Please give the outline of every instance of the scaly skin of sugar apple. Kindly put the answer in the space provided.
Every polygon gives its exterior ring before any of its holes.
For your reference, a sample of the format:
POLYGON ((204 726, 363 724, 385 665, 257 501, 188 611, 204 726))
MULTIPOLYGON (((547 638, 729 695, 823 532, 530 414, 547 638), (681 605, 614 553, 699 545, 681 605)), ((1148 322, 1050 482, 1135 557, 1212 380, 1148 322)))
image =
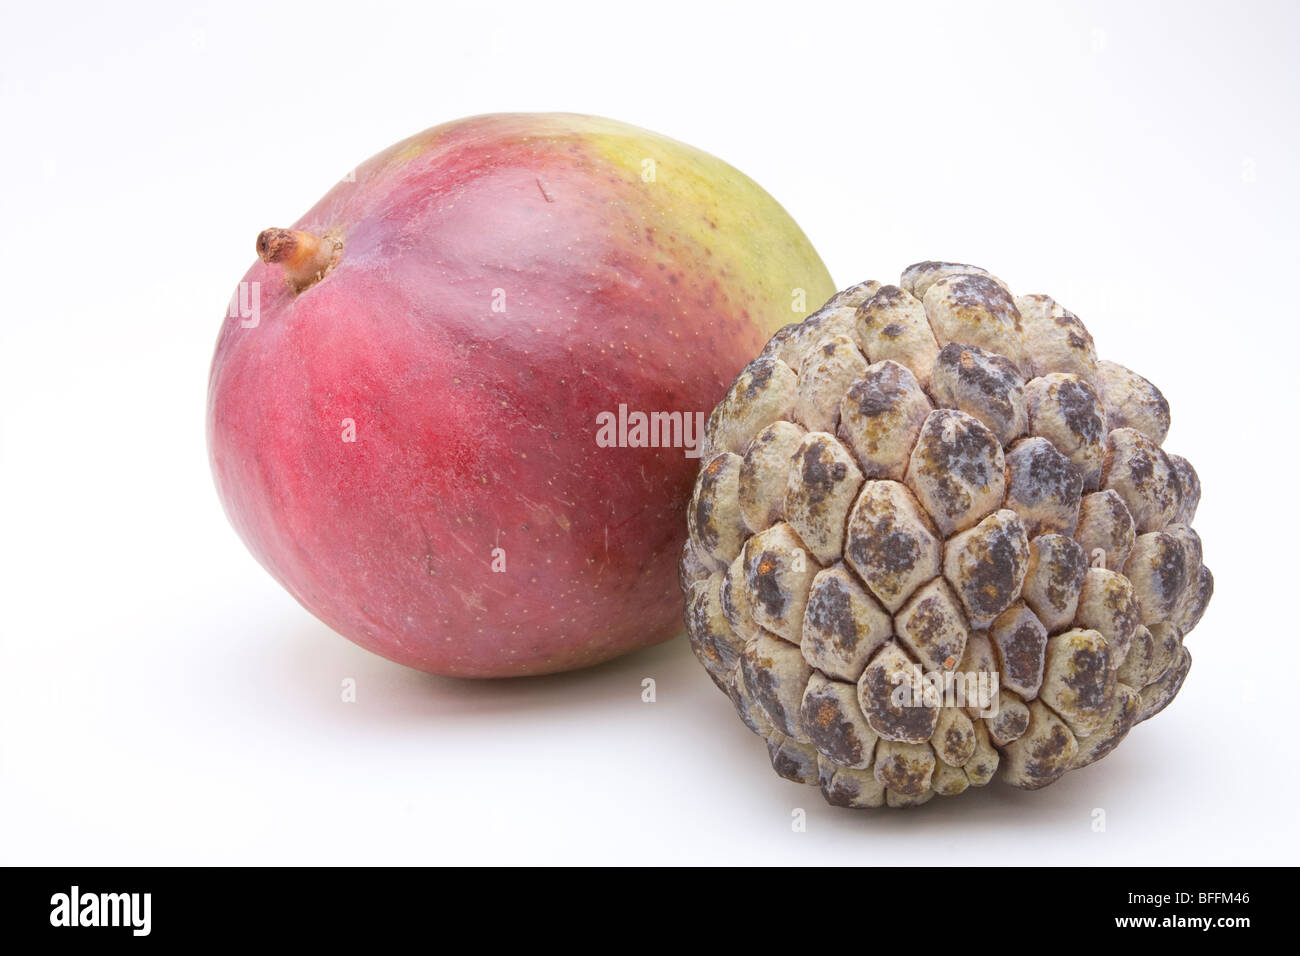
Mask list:
POLYGON ((1193 523, 1201 487, 1191 463, 1161 448, 1170 426, 1169 404, 1153 383, 1119 364, 1098 359, 1092 337, 1078 317, 1045 295, 1014 295, 1004 281, 970 264, 923 262, 905 269, 897 286, 868 281, 840 292, 807 320, 780 329, 738 378, 709 418, 680 569, 692 649, 750 729, 765 739, 775 771, 787 779, 818 786, 829 804, 847 807, 910 807, 987 784, 995 776, 1021 789, 1038 789, 1111 753, 1133 727, 1170 704, 1192 663, 1183 640, 1202 618, 1214 588, 1193 523))

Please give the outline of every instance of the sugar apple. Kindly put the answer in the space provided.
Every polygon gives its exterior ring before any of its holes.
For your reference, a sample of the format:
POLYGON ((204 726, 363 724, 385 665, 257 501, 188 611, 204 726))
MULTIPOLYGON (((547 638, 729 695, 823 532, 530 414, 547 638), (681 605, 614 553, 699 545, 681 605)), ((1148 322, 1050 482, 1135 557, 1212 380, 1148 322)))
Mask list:
POLYGON ((898 286, 866 281, 840 292, 807 320, 781 329, 743 371, 708 419, 681 566, 689 639, 698 658, 752 731, 764 738, 777 774, 819 787, 829 803, 847 807, 913 806, 1000 778, 1017 788, 1038 789, 1110 753, 1133 726, 1161 711, 1179 691, 1192 663, 1183 639, 1202 617, 1214 587, 1193 522, 1200 495, 1199 479, 1187 460, 1162 450, 1171 410, 1158 388, 1122 365, 1100 359, 1081 319, 1046 295, 1013 295, 1007 284, 980 267, 924 261, 904 269, 898 286))

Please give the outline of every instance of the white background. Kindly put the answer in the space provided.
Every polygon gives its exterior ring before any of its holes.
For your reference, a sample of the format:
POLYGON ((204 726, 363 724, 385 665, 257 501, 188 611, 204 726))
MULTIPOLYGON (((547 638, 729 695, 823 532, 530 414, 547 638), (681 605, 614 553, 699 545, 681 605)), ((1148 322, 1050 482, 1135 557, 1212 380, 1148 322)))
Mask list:
POLYGON ((1296 861, 1295 451, 1300 14, 1295 3, 648 3, 390 4, 304 3, 7 4, 0 29, 0 271, 0 479, 5 519, 0 541, 0 862, 52 864, 302 862, 1254 863, 1296 861), (248 555, 222 515, 208 475, 203 428, 207 368, 220 319, 262 227, 291 222, 356 163, 403 136, 458 116, 505 110, 565 110, 610 115, 693 143, 741 167, 781 200, 815 241, 840 287, 870 276, 887 280, 918 258, 954 258, 987 266, 1022 292, 1048 292, 1085 318, 1102 351, 1157 381, 1175 409, 1167 447, 1191 458, 1204 478, 1198 524, 1218 593, 1189 643, 1196 663, 1178 701, 1103 761, 1035 794, 995 785, 906 814, 830 810, 815 790, 782 781, 680 640, 585 673, 513 682, 458 682, 409 671, 355 648, 304 612, 248 555), (641 678, 657 679, 658 703, 641 703, 641 678), (345 677, 358 681, 358 702, 339 701, 345 677), (807 833, 791 832, 793 808, 807 809, 807 833), (1106 832, 1092 831, 1094 807, 1106 810, 1106 832))

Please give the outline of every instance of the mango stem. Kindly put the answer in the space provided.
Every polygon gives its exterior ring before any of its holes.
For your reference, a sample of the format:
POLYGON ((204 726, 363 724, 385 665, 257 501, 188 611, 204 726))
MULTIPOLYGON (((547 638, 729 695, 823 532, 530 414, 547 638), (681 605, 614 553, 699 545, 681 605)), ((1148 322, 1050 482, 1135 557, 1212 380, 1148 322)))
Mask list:
POLYGON ((283 268, 287 282, 295 293, 300 293, 321 279, 337 262, 342 249, 342 241, 329 236, 319 237, 304 231, 276 228, 263 230, 258 236, 256 246, 259 258, 269 264, 278 264, 283 268))

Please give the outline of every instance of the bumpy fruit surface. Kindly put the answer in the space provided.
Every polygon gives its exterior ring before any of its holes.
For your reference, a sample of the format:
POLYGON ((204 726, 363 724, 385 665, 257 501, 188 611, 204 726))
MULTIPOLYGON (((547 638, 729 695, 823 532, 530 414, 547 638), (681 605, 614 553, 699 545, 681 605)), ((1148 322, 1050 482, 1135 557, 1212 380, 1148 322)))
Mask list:
POLYGON ((253 554, 299 602, 334 629, 371 651, 427 672, 469 677, 531 675, 590 665, 679 634, 682 613, 675 569, 686 533, 682 519, 699 461, 687 456, 685 427, 712 408, 738 371, 790 313, 794 289, 819 302, 834 291, 829 275, 799 227, 759 185, 719 159, 657 134, 606 119, 566 114, 500 114, 448 123, 398 143, 357 168, 289 229, 266 230, 219 336, 211 372, 207 426, 212 467, 226 513, 253 554), (616 445, 598 442, 598 423, 624 406, 634 415, 677 415, 683 427, 652 442, 644 429, 616 445))
POLYGON ((1162 710, 1179 691, 1192 662, 1183 642, 1206 609, 1214 584, 1192 524, 1201 492, 1191 464, 1161 448, 1170 424, 1169 405, 1155 385, 1121 365, 1098 359, 1092 338, 1079 318, 1045 295, 1014 296, 999 278, 967 264, 924 262, 906 268, 897 286, 868 281, 840 292, 807 321, 782 328, 742 373, 709 419, 681 565, 688 631, 694 652, 752 730, 765 740, 776 772, 794 781, 818 785, 829 803, 850 807, 911 806, 987 784, 995 775, 1018 788, 1037 789, 1112 752, 1133 726, 1162 710))

